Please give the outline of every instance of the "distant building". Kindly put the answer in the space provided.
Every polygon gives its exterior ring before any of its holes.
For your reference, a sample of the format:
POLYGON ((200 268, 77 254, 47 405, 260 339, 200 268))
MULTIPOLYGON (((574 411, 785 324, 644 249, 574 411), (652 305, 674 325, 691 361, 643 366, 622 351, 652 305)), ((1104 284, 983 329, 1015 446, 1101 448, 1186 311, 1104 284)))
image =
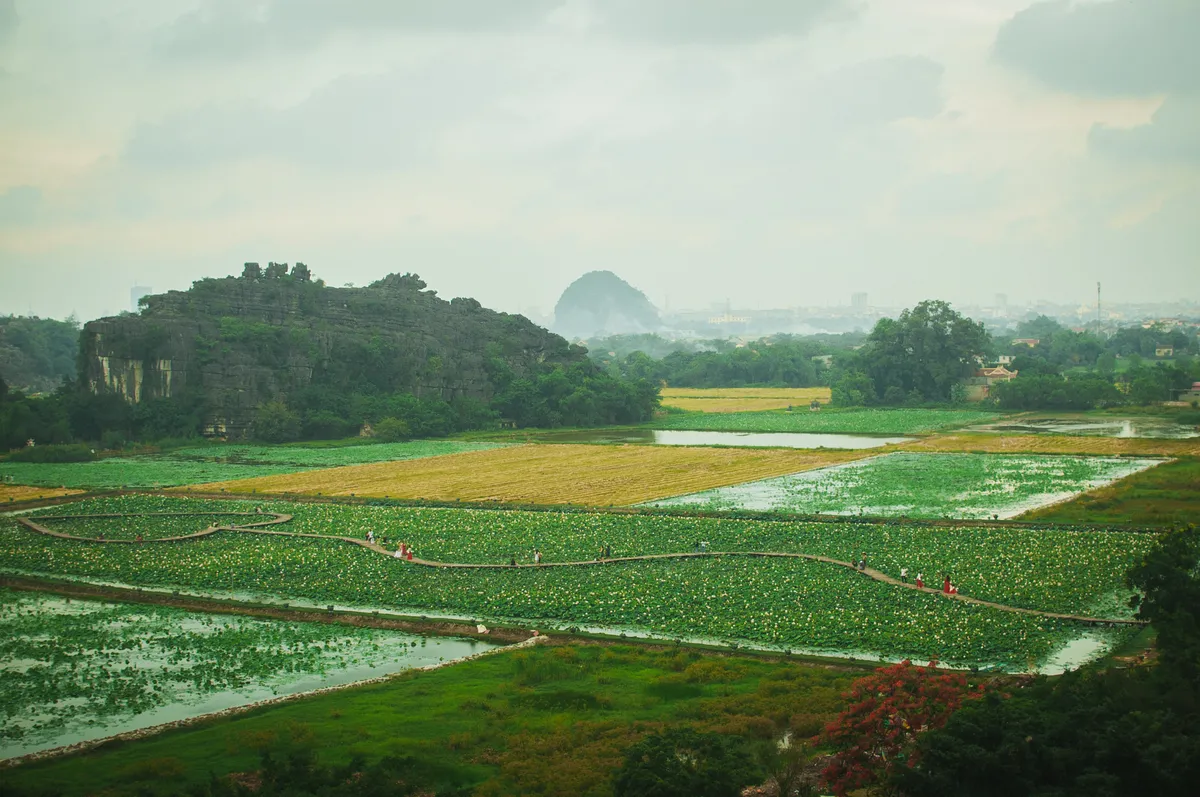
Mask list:
POLYGON ((998 363, 1002 366, 1006 366, 1011 364, 1015 359, 1015 355, 1000 355, 998 358, 998 363))
POLYGON ((1172 346, 1168 345, 1157 345, 1155 351, 1155 358, 1169 358, 1174 356, 1174 350, 1172 346))
POLYGON ((865 292, 856 292, 851 294, 851 307, 856 310, 866 310, 868 307, 868 294, 865 292))
POLYGON ((965 381, 968 401, 981 401, 989 397, 991 386, 1000 382, 1007 382, 1017 377, 1019 372, 1009 370, 1002 365, 994 368, 988 367, 977 369, 972 376, 965 381))
POLYGON ((1026 346, 1030 348, 1034 348, 1040 344, 1040 339, 1028 338, 1017 338, 1012 340, 1011 344, 1014 346, 1026 346))
POLYGON ((726 311, 724 315, 711 317, 707 320, 711 324, 745 324, 750 322, 751 318, 746 316, 736 316, 726 311))

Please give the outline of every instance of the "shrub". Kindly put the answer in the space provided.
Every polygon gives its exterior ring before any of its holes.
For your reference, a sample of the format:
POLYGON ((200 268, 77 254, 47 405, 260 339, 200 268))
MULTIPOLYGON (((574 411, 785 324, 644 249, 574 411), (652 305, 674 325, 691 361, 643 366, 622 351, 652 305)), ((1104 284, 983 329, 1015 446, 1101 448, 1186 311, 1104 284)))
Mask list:
POLYGON ((33 463, 67 463, 92 461, 96 459, 95 453, 87 445, 79 444, 68 444, 64 445, 49 445, 28 447, 17 450, 10 454, 9 461, 33 463))

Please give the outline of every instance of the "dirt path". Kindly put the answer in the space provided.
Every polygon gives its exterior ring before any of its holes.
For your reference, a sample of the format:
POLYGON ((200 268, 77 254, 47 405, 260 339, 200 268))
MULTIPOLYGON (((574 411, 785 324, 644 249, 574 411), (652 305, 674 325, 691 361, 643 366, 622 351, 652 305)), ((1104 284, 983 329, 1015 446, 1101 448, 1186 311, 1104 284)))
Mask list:
MULTIPOLYGON (((25 517, 17 517, 18 522, 36 532, 57 538, 96 543, 142 544, 193 540, 223 531, 240 533, 334 540, 356 545, 392 559, 401 564, 444 569, 503 570, 603 566, 642 561, 732 557, 800 559, 819 562, 850 569, 876 581, 892 586, 941 595, 945 598, 1009 612, 1097 625, 1145 625, 1142 620, 1093 617, 1037 610, 991 602, 959 594, 948 594, 939 589, 903 582, 873 568, 860 569, 853 563, 813 554, 774 552, 716 552, 668 553, 578 561, 515 565, 441 562, 416 558, 405 559, 375 543, 363 539, 334 535, 272 530, 263 527, 289 522, 293 516, 279 513, 219 513, 223 516, 238 514, 258 517, 269 516, 266 520, 241 525, 213 526, 193 534, 142 541, 130 540, 102 540, 75 536, 53 531, 25 517)), ((64 517, 79 518, 151 516, 155 514, 170 514, 176 516, 205 516, 209 513, 142 513, 125 515, 117 514, 70 516, 64 517)), ((45 521, 61 519, 65 516, 43 516, 38 519, 45 521)))

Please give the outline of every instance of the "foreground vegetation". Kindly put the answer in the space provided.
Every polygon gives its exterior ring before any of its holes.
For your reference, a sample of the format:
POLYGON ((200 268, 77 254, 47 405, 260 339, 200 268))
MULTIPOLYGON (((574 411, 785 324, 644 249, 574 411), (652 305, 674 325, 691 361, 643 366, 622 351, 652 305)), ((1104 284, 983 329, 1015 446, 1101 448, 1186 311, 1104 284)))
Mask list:
POLYGON ((411 462, 390 462, 194 486, 201 491, 225 490, 238 493, 291 493, 317 495, 386 497, 451 501, 500 501, 549 504, 623 505, 849 461, 868 455, 866 451, 808 451, 785 449, 748 449, 660 446, 526 445, 411 462))
POLYGON ((297 751, 318 751, 323 764, 342 765, 357 756, 373 763, 391 755, 405 759, 408 781, 442 795, 474 788, 477 795, 607 795, 627 748, 656 729, 681 724, 697 730, 747 738, 765 747, 787 729, 802 738, 816 734, 841 709, 841 694, 857 672, 735 656, 719 658, 677 649, 585 646, 535 648, 496 655, 428 673, 402 675, 386 683, 300 701, 59 760, 27 765, 4 773, 9 788, 32 793, 158 795, 204 785, 211 776, 259 769, 262 750, 282 761, 297 751))

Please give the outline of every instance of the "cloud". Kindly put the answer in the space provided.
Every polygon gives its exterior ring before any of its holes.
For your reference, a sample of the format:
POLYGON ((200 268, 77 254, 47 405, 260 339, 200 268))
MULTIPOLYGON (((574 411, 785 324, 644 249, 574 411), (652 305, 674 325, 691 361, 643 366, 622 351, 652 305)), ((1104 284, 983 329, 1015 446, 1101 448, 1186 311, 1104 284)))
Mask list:
POLYGON ((437 32, 494 32, 511 30, 535 23, 561 4, 561 0, 368 0, 205 0, 200 8, 178 19, 166 32, 159 49, 166 54, 183 57, 223 59, 248 56, 260 52, 310 47, 332 34, 346 31, 437 32))
POLYGON ((125 149, 124 157, 130 164, 151 169, 201 168, 224 162, 268 158, 310 165, 357 169, 400 169, 434 158, 438 136, 454 123, 484 112, 498 87, 498 73, 485 70, 465 59, 431 65, 412 72, 342 77, 321 88, 297 105, 279 109, 260 104, 244 103, 222 107, 207 107, 172 116, 161 122, 138 125, 125 149))
POLYGON ((1200 3, 1195 0, 1103 0, 1099 2, 1072 2, 1056 0, 1036 4, 1017 14, 1001 28, 995 43, 995 55, 1000 61, 1030 74, 1053 87, 1075 93, 1111 96, 1200 90, 1200 48, 1197 44, 1197 34, 1200 30, 1200 3))
POLYGON ((1093 126, 1089 134, 1089 148, 1095 152, 1130 159, 1147 159, 1173 161, 1190 161, 1200 166, 1200 101, 1192 98, 1168 98, 1155 113, 1150 123, 1127 129, 1112 128, 1102 125, 1093 126))
POLYGON ((0 0, 0 41, 16 30, 20 20, 15 8, 15 0, 0 0))
POLYGON ((844 0, 756 0, 752 4, 739 0, 594 0, 592 8, 603 29, 617 36, 667 43, 718 43, 751 41, 782 36, 804 34, 836 12, 848 10, 844 0))
POLYGON ((32 186, 24 185, 11 188, 0 195, 0 226, 14 226, 26 224, 33 220, 42 202, 42 194, 40 190, 32 186))

